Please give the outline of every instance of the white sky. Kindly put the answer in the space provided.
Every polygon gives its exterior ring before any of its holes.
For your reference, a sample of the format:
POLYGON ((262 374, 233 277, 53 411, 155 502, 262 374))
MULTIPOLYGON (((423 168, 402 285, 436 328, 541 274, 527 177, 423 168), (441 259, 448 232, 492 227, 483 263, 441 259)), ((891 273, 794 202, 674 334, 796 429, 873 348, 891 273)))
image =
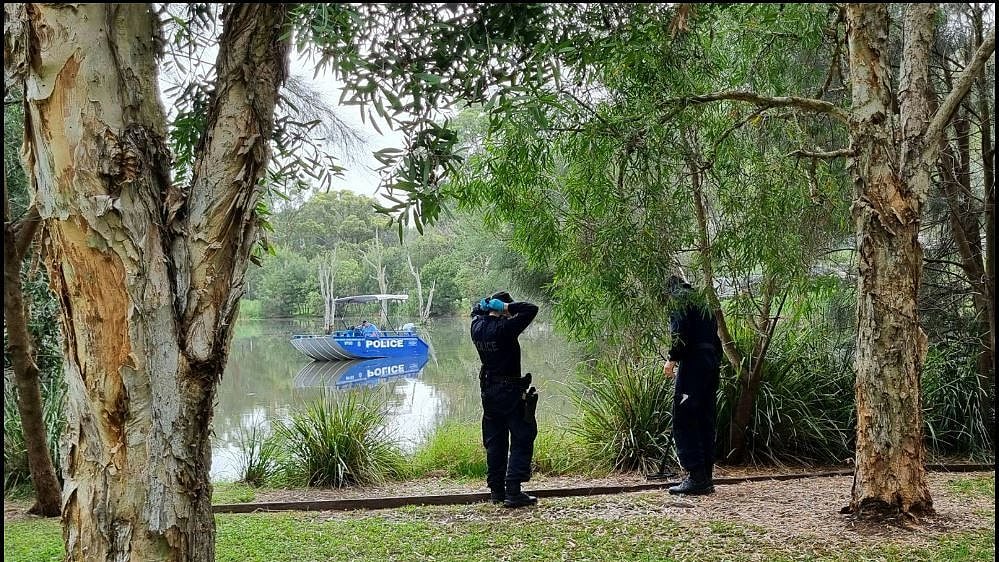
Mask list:
MULTIPOLYGON (((338 164, 346 168, 342 178, 335 178, 331 183, 331 189, 351 191, 378 199, 381 203, 389 203, 376 193, 381 179, 375 169, 381 165, 371 154, 376 151, 389 147, 403 148, 404 139, 402 134, 391 129, 384 120, 378 117, 378 129, 372 126, 369 119, 361 120, 359 106, 339 106, 342 83, 327 73, 321 73, 314 78, 316 68, 292 46, 290 66, 291 75, 311 86, 334 111, 341 120, 351 126, 362 137, 362 144, 345 158, 343 147, 333 147, 332 151, 339 159, 338 164)), ((161 70, 160 78, 161 96, 169 115, 172 111, 174 98, 166 92, 170 83, 177 82, 161 70)), ((217 44, 211 44, 198 57, 213 65, 217 55, 217 44)))
MULTIPOLYGON (((338 190, 345 189, 375 198, 380 178, 375 170, 380 164, 371 154, 376 151, 388 147, 402 148, 404 139, 402 134, 389 128, 385 121, 376 115, 381 134, 371 125, 369 119, 361 120, 359 106, 338 106, 342 84, 328 74, 322 73, 313 80, 314 67, 302 57, 293 51, 291 63, 291 74, 309 84, 317 91, 342 120, 350 125, 362 136, 364 143, 352 161, 345 159, 339 164, 347 168, 342 178, 333 179, 331 188, 338 190)), ((383 203, 389 202, 381 197, 377 197, 383 203)))

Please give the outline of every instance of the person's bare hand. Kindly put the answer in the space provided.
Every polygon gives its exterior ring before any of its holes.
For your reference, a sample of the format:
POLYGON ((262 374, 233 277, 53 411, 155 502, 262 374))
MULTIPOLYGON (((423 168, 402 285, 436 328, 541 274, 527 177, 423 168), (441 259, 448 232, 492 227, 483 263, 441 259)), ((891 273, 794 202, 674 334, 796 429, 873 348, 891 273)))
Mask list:
POLYGON ((675 374, 676 366, 675 361, 667 361, 664 365, 663 374, 668 378, 673 378, 675 374))

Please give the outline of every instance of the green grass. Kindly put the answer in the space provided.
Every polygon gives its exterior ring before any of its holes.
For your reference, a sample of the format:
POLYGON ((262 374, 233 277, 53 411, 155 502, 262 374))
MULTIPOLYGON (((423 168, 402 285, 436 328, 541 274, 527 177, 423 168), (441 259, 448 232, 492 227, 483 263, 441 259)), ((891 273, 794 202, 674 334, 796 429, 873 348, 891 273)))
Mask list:
POLYGON ((5 562, 57 562, 63 559, 62 537, 60 524, 57 519, 26 519, 28 520, 4 522, 4 545, 3 558, 5 562))
POLYGON ((235 483, 217 483, 213 485, 212 504, 219 504, 248 503, 255 501, 257 489, 247 484, 239 482, 235 483))
POLYGON ((405 458, 385 428, 385 398, 367 390, 351 392, 340 396, 328 394, 307 404, 305 408, 294 412, 288 422, 275 424, 276 449, 281 452, 281 458, 276 461, 284 483, 292 485, 327 486, 337 487, 356 484, 371 484, 402 476, 405 470, 405 458))
MULTIPOLYGON (((483 479, 487 469, 484 449, 481 443, 481 429, 478 423, 467 423, 449 421, 437 427, 409 459, 410 469, 409 477, 418 478, 434 475, 443 475, 451 478, 466 479, 483 479)), ((536 440, 533 457, 534 465, 533 470, 537 473, 549 475, 584 474, 591 472, 583 459, 583 445, 575 435, 563 429, 541 426, 536 440)))
POLYGON ((581 451, 589 466, 618 470, 639 470, 645 472, 657 469, 669 446, 672 417, 671 407, 674 382, 661 374, 661 365, 656 366, 601 362, 595 367, 596 377, 588 382, 589 392, 578 392, 578 407, 580 414, 573 431, 582 445, 581 451))
MULTIPOLYGON (((547 501, 556 509, 577 510, 575 517, 541 516, 540 510, 514 514, 485 504, 471 506, 417 507, 381 512, 339 514, 333 517, 296 513, 233 515, 218 515, 217 560, 237 562, 302 562, 336 560, 445 560, 449 561, 508 560, 610 560, 633 561, 683 560, 893 560, 957 561, 991 559, 994 547, 993 529, 943 535, 931 540, 930 545, 916 547, 890 541, 855 551, 853 544, 814 546, 801 541, 772 541, 756 527, 729 522, 707 521, 678 522, 657 514, 610 519, 586 516, 586 502, 567 499, 547 501)), ((7 523, 4 530, 4 560, 9 561, 61 561, 61 532, 57 521, 32 519, 7 523)))
POLYGON ((437 473, 453 478, 484 478, 486 474, 486 462, 480 427, 476 424, 448 421, 437 427, 413 455, 410 462, 413 476, 422 477, 437 473))
MULTIPOLYGON (((30 473, 28 465, 26 443, 17 403, 16 386, 11 383, 4 386, 3 425, 4 456, 3 471, 5 489, 17 489, 25 485, 30 486, 30 473)), ((59 440, 65 421, 65 415, 61 407, 65 389, 60 375, 40 383, 46 439, 56 474, 60 474, 59 440)))
POLYGON ((948 490, 955 495, 964 496, 976 496, 995 497, 995 479, 993 475, 987 477, 956 477, 948 482, 948 490))
POLYGON ((236 459, 238 480, 253 486, 262 486, 268 482, 275 480, 279 472, 281 457, 280 443, 276 436, 271 436, 264 425, 258 423, 248 427, 240 426, 235 432, 235 441, 238 453, 236 459))
POLYGON ((549 427, 541 427, 536 440, 533 459, 536 472, 547 475, 554 476, 576 474, 588 474, 597 472, 585 461, 585 447, 579 438, 569 430, 549 427))

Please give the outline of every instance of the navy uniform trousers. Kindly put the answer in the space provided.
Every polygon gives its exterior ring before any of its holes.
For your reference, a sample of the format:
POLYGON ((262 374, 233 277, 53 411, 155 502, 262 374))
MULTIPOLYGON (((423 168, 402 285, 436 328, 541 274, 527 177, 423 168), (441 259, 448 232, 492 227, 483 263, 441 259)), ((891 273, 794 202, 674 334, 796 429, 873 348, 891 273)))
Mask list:
POLYGON ((673 408, 673 435, 677 449, 677 453, 681 466, 694 477, 711 477, 715 451, 716 394, 718 389, 720 368, 720 356, 715 348, 708 346, 702 346, 688 358, 679 362, 676 375, 673 408))
POLYGON ((517 482, 529 481, 531 474, 531 463, 535 439, 538 433, 536 418, 532 416, 525 416, 525 402, 522 396, 525 389, 519 381, 487 378, 480 381, 481 397, 483 410, 482 425, 483 443, 486 449, 488 471, 487 483, 490 488, 495 490, 503 488, 506 481, 517 482))

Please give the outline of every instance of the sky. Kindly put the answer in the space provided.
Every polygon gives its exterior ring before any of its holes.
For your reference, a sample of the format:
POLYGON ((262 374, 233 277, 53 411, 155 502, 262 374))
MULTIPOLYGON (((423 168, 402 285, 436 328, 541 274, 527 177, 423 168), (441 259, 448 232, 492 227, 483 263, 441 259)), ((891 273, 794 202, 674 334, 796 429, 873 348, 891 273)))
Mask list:
MULTIPOLYGON (((341 178, 335 178, 331 183, 331 190, 348 190, 374 198, 385 204, 389 202, 376 192, 381 179, 375 170, 381 164, 373 157, 372 152, 389 147, 401 148, 404 143, 403 135, 392 129, 378 116, 378 129, 372 126, 369 119, 362 121, 359 106, 339 106, 342 84, 327 73, 316 74, 313 64, 292 47, 290 66, 291 75, 312 87, 334 111, 341 120, 351 126, 362 139, 362 144, 346 158, 335 146, 333 152, 340 160, 339 164, 347 169, 341 178)), ((177 76, 168 71, 160 74, 161 95, 169 113, 174 100, 168 87, 179 80, 177 76)), ((217 44, 212 43, 197 57, 212 65, 217 57, 217 44)))
POLYGON ((380 164, 371 154, 376 151, 388 147, 402 147, 404 142, 403 134, 390 129, 384 120, 377 116, 380 133, 370 123, 368 119, 362 122, 358 106, 338 106, 343 82, 338 81, 328 74, 321 74, 313 79, 314 67, 310 63, 293 51, 291 63, 291 74, 309 84, 318 92, 342 120, 354 128, 362 137, 364 144, 354 156, 353 161, 340 162, 347 170, 342 178, 334 179, 331 188, 337 190, 348 190, 375 198, 384 203, 389 202, 376 193, 380 178, 375 170, 380 164))

